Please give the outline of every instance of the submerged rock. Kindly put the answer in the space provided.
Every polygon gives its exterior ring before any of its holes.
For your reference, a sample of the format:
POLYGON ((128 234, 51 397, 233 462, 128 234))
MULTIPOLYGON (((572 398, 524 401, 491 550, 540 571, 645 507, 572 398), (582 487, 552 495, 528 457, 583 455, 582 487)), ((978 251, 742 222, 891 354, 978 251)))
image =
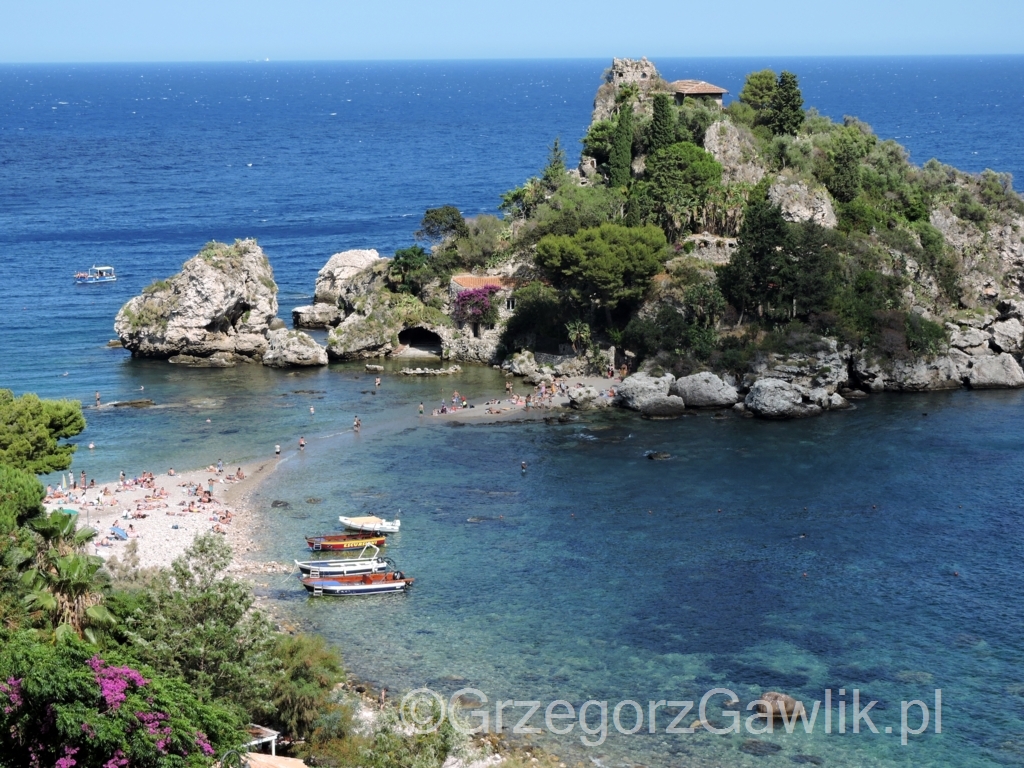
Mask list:
POLYGON ((238 240, 232 245, 211 242, 197 255, 185 263, 180 273, 164 281, 157 281, 123 306, 115 319, 114 328, 122 344, 136 356, 160 358, 184 357, 180 362, 188 364, 188 358, 208 358, 217 355, 260 360, 267 347, 266 333, 277 312, 277 288, 269 262, 256 240, 238 240))
POLYGON ((263 358, 263 364, 272 367, 315 366, 326 365, 328 362, 327 351, 306 333, 295 330, 275 330, 268 333, 268 348, 263 358))
POLYGON ((641 414, 644 418, 656 420, 663 419, 672 419, 677 418, 685 412, 685 403, 683 399, 675 395, 666 395, 652 398, 645 401, 640 410, 641 414))

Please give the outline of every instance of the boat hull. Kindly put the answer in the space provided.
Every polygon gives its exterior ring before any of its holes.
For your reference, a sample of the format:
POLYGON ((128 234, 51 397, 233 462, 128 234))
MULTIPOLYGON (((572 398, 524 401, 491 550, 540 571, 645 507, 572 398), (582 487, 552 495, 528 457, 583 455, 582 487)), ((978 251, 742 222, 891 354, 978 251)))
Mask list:
POLYGON ((386 544, 385 536, 360 536, 356 535, 351 537, 306 537, 307 547, 312 551, 337 551, 360 550, 369 545, 380 547, 386 544))
POLYGON ((329 560, 317 561, 295 561, 301 574, 300 578, 317 578, 335 576, 373 574, 388 571, 389 563, 379 557, 372 559, 329 560))
POLYGON ((81 285, 103 283, 116 282, 117 278, 115 277, 106 277, 102 278, 75 278, 74 283, 81 285))
POLYGON ((406 591, 414 580, 410 578, 389 578, 395 574, 378 574, 373 577, 346 576, 331 578, 310 578, 302 579, 303 587, 313 596, 343 596, 366 595, 406 591))
POLYGON ((383 534, 398 533, 400 529, 400 520, 389 521, 385 520, 378 520, 375 522, 365 522, 360 518, 351 518, 343 516, 339 516, 339 522, 347 528, 351 530, 383 534))

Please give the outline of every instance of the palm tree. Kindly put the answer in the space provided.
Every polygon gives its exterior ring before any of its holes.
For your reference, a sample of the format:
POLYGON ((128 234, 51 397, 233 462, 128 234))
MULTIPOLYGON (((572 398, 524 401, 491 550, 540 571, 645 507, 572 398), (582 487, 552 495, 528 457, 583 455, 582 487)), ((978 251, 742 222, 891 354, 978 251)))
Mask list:
POLYGON ((85 547, 96 535, 96 531, 88 527, 77 529, 77 517, 56 511, 49 516, 36 518, 28 523, 42 540, 30 569, 25 572, 21 583, 28 591, 22 601, 30 608, 49 613, 57 638, 71 631, 95 644, 102 630, 113 625, 116 619, 103 605, 97 574, 104 564, 101 557, 86 554, 85 547))
POLYGON ((568 337, 573 349, 574 353, 578 355, 581 349, 585 348, 589 345, 591 337, 591 331, 588 324, 580 320, 575 320, 566 324, 566 328, 568 332, 568 337))

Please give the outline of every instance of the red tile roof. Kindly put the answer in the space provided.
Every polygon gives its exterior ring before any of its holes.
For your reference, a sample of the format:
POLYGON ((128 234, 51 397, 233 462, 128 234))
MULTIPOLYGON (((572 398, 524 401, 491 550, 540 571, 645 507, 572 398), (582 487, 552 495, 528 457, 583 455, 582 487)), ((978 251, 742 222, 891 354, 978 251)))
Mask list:
POLYGON ((669 83, 669 88, 675 93, 691 96, 699 96, 706 95, 719 96, 728 93, 727 90, 704 81, 689 79, 684 80, 680 80, 669 83))
POLYGON ((515 281, 508 278, 497 276, 479 276, 468 274, 454 275, 451 279, 459 286, 467 289, 480 288, 488 286, 495 286, 499 288, 511 288, 515 287, 515 281))

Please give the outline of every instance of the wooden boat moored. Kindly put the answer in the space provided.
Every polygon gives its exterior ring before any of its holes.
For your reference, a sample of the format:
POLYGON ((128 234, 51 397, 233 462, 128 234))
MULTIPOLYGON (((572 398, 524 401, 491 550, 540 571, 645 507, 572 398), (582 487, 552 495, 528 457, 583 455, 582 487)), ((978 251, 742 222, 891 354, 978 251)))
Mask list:
POLYGON ((373 545, 367 545, 356 557, 302 561, 294 561, 300 571, 300 578, 314 578, 353 575, 371 574, 391 570, 396 570, 394 562, 391 558, 378 558, 379 548, 373 545))
POLYGON ((315 578, 304 578, 301 582, 306 590, 313 596, 319 596, 330 595, 334 596, 376 594, 388 592, 397 592, 404 591, 413 583, 414 579, 404 577, 403 572, 384 573, 315 578))
POLYGON ((363 533, 333 533, 315 536, 307 536, 306 541, 308 548, 313 551, 330 551, 361 550, 368 546, 380 547, 386 545, 386 538, 382 535, 375 535, 363 533))
POLYGON ((349 517, 339 516, 339 520, 345 527, 349 529, 374 533, 381 533, 385 534, 398 532, 400 528, 400 520, 385 520, 375 516, 349 517))

